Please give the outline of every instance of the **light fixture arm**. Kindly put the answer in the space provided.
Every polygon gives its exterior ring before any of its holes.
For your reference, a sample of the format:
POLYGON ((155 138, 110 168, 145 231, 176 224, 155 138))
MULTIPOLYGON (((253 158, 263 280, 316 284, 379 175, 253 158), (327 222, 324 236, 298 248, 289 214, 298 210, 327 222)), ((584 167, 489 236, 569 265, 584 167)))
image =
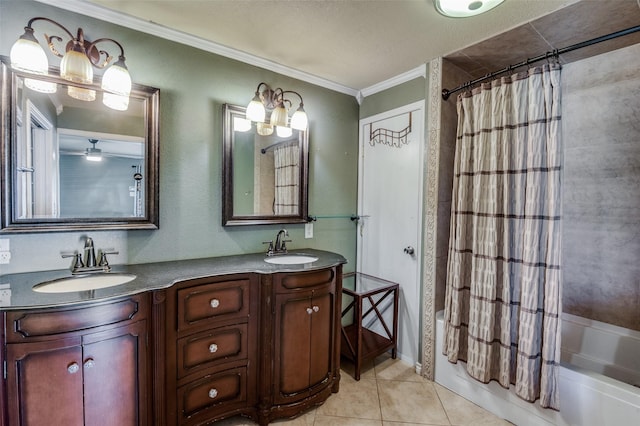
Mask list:
MULTIPOLYGON (((34 35, 33 23, 37 21, 46 21, 56 26, 66 33, 72 43, 85 53, 94 67, 99 68, 105 68, 113 58, 109 53, 103 50, 98 50, 96 46, 99 43, 109 41, 115 44, 121 50, 117 60, 123 65, 125 60, 124 49, 122 45, 116 40, 109 38, 101 38, 91 42, 87 42, 84 37, 84 33, 82 28, 78 28, 76 37, 65 27, 59 23, 49 18, 43 17, 34 17, 29 20, 25 28, 25 33, 22 37, 38 42, 34 35), (102 63, 99 57, 104 54, 106 58, 102 63)), ((65 55, 59 51, 54 45, 54 41, 63 42, 63 38, 56 35, 51 36, 44 34, 49 50, 56 56, 61 58, 65 55)))
POLYGON ((261 123, 265 122, 266 109, 271 111, 270 124, 281 128, 285 128, 289 127, 298 130, 306 130, 308 125, 308 118, 304 109, 303 97, 297 92, 290 90, 285 90, 281 88, 272 89, 268 84, 262 82, 258 84, 254 97, 248 106, 246 116, 249 120, 261 123), (291 118, 291 122, 289 123, 288 111, 293 105, 290 99, 285 98, 287 94, 294 94, 301 100, 298 108, 291 118), (260 90, 264 85, 264 90, 260 90), (287 109, 285 103, 289 105, 287 109))

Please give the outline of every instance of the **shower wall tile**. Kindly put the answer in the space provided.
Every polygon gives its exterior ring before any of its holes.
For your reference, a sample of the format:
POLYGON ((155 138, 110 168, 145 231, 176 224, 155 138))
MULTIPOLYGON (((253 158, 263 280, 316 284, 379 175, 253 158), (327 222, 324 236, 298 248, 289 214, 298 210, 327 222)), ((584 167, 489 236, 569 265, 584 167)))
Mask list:
POLYGON ((640 146, 640 43, 632 46, 588 59, 566 65, 562 77, 563 102, 562 115, 562 130, 564 146, 563 210, 563 303, 565 312, 633 329, 640 330, 640 146))

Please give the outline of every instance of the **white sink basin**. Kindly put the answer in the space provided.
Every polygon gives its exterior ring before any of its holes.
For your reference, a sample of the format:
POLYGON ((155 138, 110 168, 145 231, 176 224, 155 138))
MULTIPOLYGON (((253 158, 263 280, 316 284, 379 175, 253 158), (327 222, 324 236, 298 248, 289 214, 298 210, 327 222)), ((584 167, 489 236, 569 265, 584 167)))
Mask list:
POLYGON ((33 291, 44 293, 62 293, 93 290, 116 286, 129 282, 136 278, 136 275, 130 274, 122 274, 102 273, 100 274, 63 278, 39 284, 33 287, 33 291))
POLYGON ((317 261, 318 259, 317 257, 305 255, 293 254, 286 254, 270 257, 265 258, 264 261, 268 263, 275 264, 290 265, 310 263, 317 261))

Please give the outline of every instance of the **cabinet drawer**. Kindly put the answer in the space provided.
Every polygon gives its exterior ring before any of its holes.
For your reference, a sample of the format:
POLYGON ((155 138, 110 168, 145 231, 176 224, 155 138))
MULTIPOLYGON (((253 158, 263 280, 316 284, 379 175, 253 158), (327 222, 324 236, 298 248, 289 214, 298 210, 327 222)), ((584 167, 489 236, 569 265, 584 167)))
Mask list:
POLYGON ((241 367, 205 377, 178 388, 178 409, 183 421, 188 420, 194 417, 205 416, 208 418, 214 417, 217 411, 227 411, 237 404, 241 405, 245 403, 247 399, 247 372, 246 367, 241 367))
POLYGON ((183 330, 191 326, 196 325, 202 321, 212 319, 223 319, 248 316, 249 312, 249 296, 250 282, 249 278, 205 284, 179 290, 177 295, 178 309, 178 330, 183 330))
POLYGON ((296 290, 309 290, 333 284, 335 281, 335 269, 327 269, 324 270, 300 273, 278 274, 275 281, 275 289, 278 293, 295 291, 296 290))
POLYGON ((95 327, 120 323, 131 320, 144 318, 145 314, 143 305, 145 299, 141 297, 133 297, 102 305, 79 308, 23 311, 7 312, 7 343, 20 342, 26 339, 85 330, 95 327))
POLYGON ((211 366, 211 363, 231 361, 246 359, 248 355, 248 338, 247 334, 248 328, 247 324, 240 324, 232 326, 224 327, 211 330, 207 332, 179 339, 177 344, 178 376, 182 377, 190 373, 195 369, 211 366))

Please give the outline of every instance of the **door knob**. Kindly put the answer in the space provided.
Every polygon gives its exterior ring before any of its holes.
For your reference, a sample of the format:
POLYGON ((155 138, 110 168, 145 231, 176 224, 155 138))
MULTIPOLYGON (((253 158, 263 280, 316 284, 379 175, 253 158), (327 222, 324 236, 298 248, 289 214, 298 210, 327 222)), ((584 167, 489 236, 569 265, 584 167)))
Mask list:
POLYGON ((403 249, 406 254, 413 255, 415 251, 413 247, 409 246, 403 249))

